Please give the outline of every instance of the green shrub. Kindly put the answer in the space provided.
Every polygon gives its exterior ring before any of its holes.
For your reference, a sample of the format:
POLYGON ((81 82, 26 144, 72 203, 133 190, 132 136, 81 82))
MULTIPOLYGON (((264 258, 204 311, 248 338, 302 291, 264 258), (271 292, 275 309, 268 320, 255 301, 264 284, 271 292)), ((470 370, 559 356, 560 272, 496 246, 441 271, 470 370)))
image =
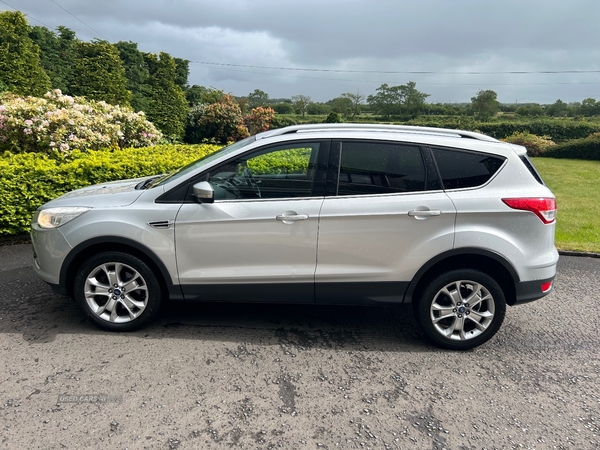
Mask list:
POLYGON ((573 140, 558 144, 545 152, 542 156, 553 158, 588 160, 600 161, 600 133, 595 133, 585 138, 573 140))
POLYGON ((544 137, 539 136, 526 132, 518 132, 502 140, 511 143, 521 145, 527 148, 528 155, 533 157, 540 156, 548 149, 556 145, 553 141, 544 136, 544 137))
POLYGON ((0 235, 14 235, 24 233, 29 230, 32 213, 41 205, 69 191, 89 185, 122 179, 140 177, 170 172, 219 148, 212 145, 191 146, 187 145, 161 145, 147 148, 130 148, 117 151, 102 150, 86 152, 74 151, 68 160, 62 161, 50 158, 42 154, 31 153, 7 154, 0 156, 0 214, 0 235))
POLYGON ((406 122, 411 125, 461 129, 473 131, 477 130, 483 133, 498 139, 504 139, 516 133, 530 133, 539 136, 547 136, 556 143, 563 142, 568 140, 584 138, 593 133, 600 132, 600 122, 584 121, 578 121, 566 118, 553 119, 549 118, 531 120, 527 119, 511 120, 493 120, 489 122, 479 122, 470 117, 460 116, 451 116, 446 118, 430 118, 424 117, 406 122))
POLYGON ((198 104, 191 108, 188 116, 187 135, 187 139, 193 142, 197 142, 209 140, 221 143, 225 143, 238 140, 249 136, 248 129, 244 122, 244 117, 240 107, 233 97, 227 93, 220 102, 209 104, 198 104))
POLYGON ((248 166, 251 170, 253 174, 259 175, 270 174, 296 174, 307 173, 309 161, 312 149, 310 148, 277 151, 256 157, 248 162, 248 166))
POLYGON ((333 111, 329 113, 324 122, 327 123, 342 123, 343 121, 339 113, 333 111))
POLYGON ((289 117, 287 117, 281 116, 276 114, 272 121, 271 126, 272 129, 283 128, 288 126, 297 125, 297 121, 289 117))

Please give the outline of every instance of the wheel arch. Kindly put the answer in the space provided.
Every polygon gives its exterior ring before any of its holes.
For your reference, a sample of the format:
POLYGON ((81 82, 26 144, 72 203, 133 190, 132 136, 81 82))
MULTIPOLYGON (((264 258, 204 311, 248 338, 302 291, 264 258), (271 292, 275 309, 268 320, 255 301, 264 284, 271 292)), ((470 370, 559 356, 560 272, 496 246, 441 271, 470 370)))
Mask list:
POLYGON ((476 248, 462 248, 448 251, 436 256, 420 268, 411 281, 404 296, 404 303, 411 303, 432 278, 438 274, 451 269, 466 268, 479 270, 487 274, 496 280, 503 291, 508 305, 514 305, 516 301, 516 284, 520 279, 515 269, 503 256, 487 250, 476 248))
POLYGON ((71 250, 65 259, 60 272, 60 285, 65 286, 66 292, 68 296, 73 297, 73 284, 77 268, 80 267, 84 260, 92 255, 109 251, 117 251, 130 254, 140 259, 148 265, 156 274, 161 287, 172 296, 177 293, 178 287, 173 284, 171 277, 165 265, 155 253, 147 247, 133 240, 118 236, 104 236, 85 241, 79 244, 71 250))

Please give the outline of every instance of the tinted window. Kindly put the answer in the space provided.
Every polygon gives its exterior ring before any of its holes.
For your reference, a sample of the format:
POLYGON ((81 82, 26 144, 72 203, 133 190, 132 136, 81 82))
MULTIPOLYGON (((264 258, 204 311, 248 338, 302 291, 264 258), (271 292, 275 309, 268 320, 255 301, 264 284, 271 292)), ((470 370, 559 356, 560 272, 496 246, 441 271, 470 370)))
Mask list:
POLYGON ((338 188, 338 195, 379 194, 418 191, 425 190, 425 171, 419 147, 406 146, 384 143, 352 142, 344 142, 342 148, 338 188))
POLYGON ((539 183, 543 185, 544 183, 541 177, 535 168, 530 160, 527 155, 521 155, 520 158, 521 160, 525 165, 529 171, 538 182, 539 183))
POLYGON ((215 200, 238 199, 307 197, 312 195, 313 180, 314 180, 319 143, 295 143, 261 150, 235 159, 212 170, 207 179, 213 186, 215 193, 215 200))
POLYGON ((445 189, 451 189, 475 187, 485 184, 501 166, 504 162, 504 158, 479 153, 435 148, 432 149, 442 180, 445 189))

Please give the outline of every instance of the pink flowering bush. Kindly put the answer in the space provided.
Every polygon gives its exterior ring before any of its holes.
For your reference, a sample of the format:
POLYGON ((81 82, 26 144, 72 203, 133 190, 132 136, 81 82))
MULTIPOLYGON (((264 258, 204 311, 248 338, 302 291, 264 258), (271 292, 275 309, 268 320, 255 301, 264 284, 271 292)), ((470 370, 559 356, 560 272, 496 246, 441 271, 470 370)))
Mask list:
POLYGON ((248 130, 251 135, 261 132, 269 130, 272 122, 275 116, 275 112, 272 108, 260 106, 252 109, 250 114, 244 118, 244 122, 248 130))
POLYGON ((223 144, 245 138, 252 134, 268 130, 275 116, 274 110, 269 107, 265 108, 259 107, 252 109, 251 113, 245 116, 236 100, 231 96, 226 94, 217 102, 209 104, 197 104, 190 109, 186 133, 186 142, 195 143, 209 141, 223 144))
POLYGON ((88 151, 106 148, 115 149, 129 147, 142 147, 157 144, 163 135, 145 117, 143 112, 136 113, 127 107, 111 105, 101 101, 86 100, 82 97, 74 97, 63 95, 59 89, 46 93, 43 98, 33 97, 22 97, 11 94, 0 95, 0 150, 7 150, 14 153, 31 152, 39 152, 54 155, 68 155, 74 150, 88 151))

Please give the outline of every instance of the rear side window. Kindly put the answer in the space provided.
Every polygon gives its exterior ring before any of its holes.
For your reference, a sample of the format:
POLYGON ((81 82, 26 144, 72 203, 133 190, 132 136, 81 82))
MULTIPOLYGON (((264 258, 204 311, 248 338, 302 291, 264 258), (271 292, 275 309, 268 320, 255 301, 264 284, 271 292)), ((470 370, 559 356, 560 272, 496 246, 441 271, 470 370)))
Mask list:
POLYGON ((384 194, 391 193, 421 191, 425 189, 426 174, 421 153, 418 147, 385 143, 367 142, 344 142, 342 146, 338 190, 338 195, 384 194))
POLYGON ((521 160, 525 165, 529 171, 531 173, 538 183, 544 185, 544 183, 541 177, 535 168, 530 160, 527 155, 521 155, 520 158, 521 160))
POLYGON ((431 148, 438 167, 442 180, 445 189, 454 189, 475 187, 483 185, 494 175, 504 162, 504 158, 486 154, 456 150, 431 148))

